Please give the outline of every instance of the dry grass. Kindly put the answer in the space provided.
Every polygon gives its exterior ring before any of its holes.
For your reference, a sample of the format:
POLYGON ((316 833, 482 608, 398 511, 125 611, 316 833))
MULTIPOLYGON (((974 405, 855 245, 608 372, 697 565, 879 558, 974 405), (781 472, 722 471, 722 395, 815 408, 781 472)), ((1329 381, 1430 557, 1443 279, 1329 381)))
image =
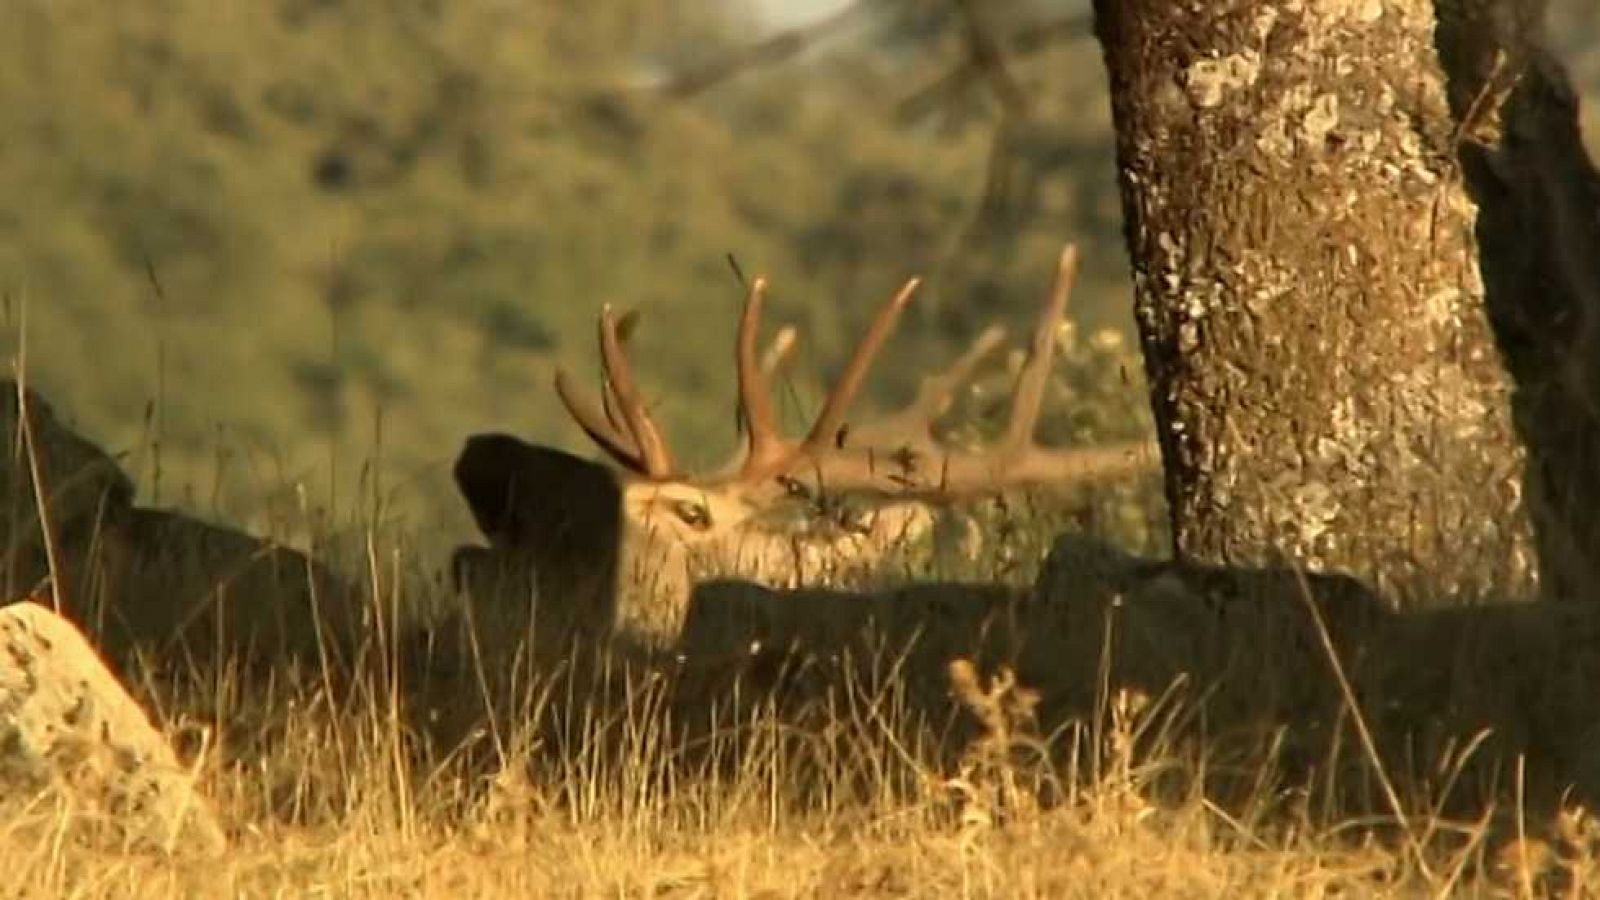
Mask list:
MULTIPOLYGON (((0 895, 49 897, 280 896, 946 897, 1582 896, 1600 880, 1600 832, 1581 809, 1567 808, 1548 822, 1521 813, 1517 803, 1460 814, 1437 789, 1474 749, 1415 767, 1431 781, 1381 769, 1352 736, 1337 762, 1283 765, 1284 734, 1267 728, 1247 746, 1195 738, 1194 689, 1155 695, 1116 686, 1105 660, 1090 712, 1042 725, 1040 691, 995 663, 944 657, 943 684, 928 661, 949 651, 889 652, 860 665, 815 663, 789 681, 735 662, 731 672, 685 677, 659 659, 625 659, 638 679, 620 679, 621 659, 531 678, 502 647, 426 671, 389 618, 394 608, 418 608, 429 590, 373 538, 362 602, 385 614, 355 672, 245 669, 134 674, 130 680, 198 773, 234 842, 222 858, 128 850, 109 843, 67 796, 46 795, 0 801, 0 895), (457 737, 462 722, 479 724, 469 750, 434 748, 426 737, 436 729, 457 737), (482 720, 484 702, 518 684, 516 713, 482 720), (943 690, 951 699, 943 719, 926 701, 943 690)), ((482 633, 513 632, 500 622, 482 633)))
MULTIPOLYGON (((0 797, 0 896, 74 897, 257 896, 969 897, 1584 896, 1600 881, 1600 828, 1576 806, 1536 819, 1516 801, 1463 815, 1448 803, 1453 776, 1477 746, 1414 762, 1422 777, 1387 770, 1353 736, 1337 760, 1286 765, 1284 732, 1267 729, 1246 745, 1196 739, 1194 697, 1220 698, 1192 688, 1154 695, 1117 686, 1104 659, 1089 712, 1043 725, 1034 718, 1051 699, 992 661, 975 663, 938 649, 945 682, 897 651, 859 666, 816 664, 789 682, 735 664, 732 677, 678 677, 658 659, 625 659, 643 679, 618 679, 621 659, 528 678, 503 648, 425 672, 391 615, 427 607, 431 587, 381 534, 368 539, 363 599, 382 621, 353 675, 331 669, 264 672, 246 667, 141 675, 129 679, 199 775, 233 842, 220 859, 183 851, 167 855, 115 847, 68 796, 0 797), (433 714, 481 725, 469 752, 430 747, 433 714), (477 709, 518 683, 516 713, 480 721, 477 709), (941 690, 953 698, 943 719, 925 701, 941 690), (778 681, 801 690, 764 693, 778 681)), ((1295 652, 1252 632, 1240 631, 1254 661, 1295 652)), ((1082 681, 1083 660, 1054 660, 1082 681)), ((1260 684, 1250 694, 1256 706, 1277 687, 1260 684)))
POLYGON ((949 728, 908 715, 901 683, 852 681, 799 705, 725 699, 685 715, 658 680, 594 704, 569 702, 568 684, 535 691, 515 730, 492 741, 494 765, 426 754, 406 724, 405 689, 379 665, 343 688, 318 675, 265 688, 226 672, 179 686, 145 684, 206 783, 235 841, 224 858, 128 852, 96 842, 66 798, 43 795, 0 822, 0 863, 9 874, 7 896, 804 897, 1584 896, 1598 878, 1596 829, 1579 809, 1548 823, 1528 823, 1511 810, 1457 823, 1418 813, 1350 818, 1318 812, 1308 790, 1281 783, 1265 746, 1247 788, 1226 796, 1198 788, 1222 762, 1171 731, 1174 699, 1111 689, 1092 718, 1043 735, 1032 719, 1038 696, 1003 669, 989 673, 956 659, 948 683, 972 739, 947 747, 949 728), (717 727, 684 728, 697 715, 717 727))
MULTIPOLYGON (((1103 778, 1071 789, 1052 809, 1021 801, 1027 767, 995 759, 992 746, 949 776, 900 754, 885 736, 860 735, 825 762, 836 781, 819 791, 789 791, 790 765, 816 765, 814 744, 799 751, 758 738, 731 771, 669 777, 667 764, 641 740, 625 758, 520 759, 486 782, 448 777, 418 787, 394 763, 399 750, 382 735, 381 715, 359 724, 366 732, 332 738, 325 712, 298 711, 262 758, 212 767, 212 791, 236 832, 236 848, 222 860, 117 853, 71 839, 70 809, 47 801, 7 824, 0 850, 7 868, 29 896, 664 896, 1188 896, 1314 894, 1339 886, 1364 893, 1408 872, 1391 853, 1285 836, 1272 841, 1245 836, 1197 802, 1162 810, 1141 799, 1139 762, 1112 759, 1103 778)), ((777 722, 757 717, 746 726, 756 734, 777 722)))

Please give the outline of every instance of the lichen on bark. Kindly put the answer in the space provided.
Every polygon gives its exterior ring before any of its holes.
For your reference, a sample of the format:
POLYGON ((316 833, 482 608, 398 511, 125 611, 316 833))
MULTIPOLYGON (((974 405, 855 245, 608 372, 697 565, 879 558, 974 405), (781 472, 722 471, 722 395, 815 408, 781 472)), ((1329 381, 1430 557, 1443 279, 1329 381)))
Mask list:
POLYGON ((1528 593, 1536 578, 1527 516, 1521 498, 1523 456, 1507 410, 1509 385, 1486 317, 1474 235, 1476 208, 1463 187, 1455 151, 1456 134, 1433 41, 1435 24, 1430 1, 1299 0, 1168 3, 1164 0, 1097 0, 1097 24, 1109 71, 1137 316, 1166 460, 1176 551, 1182 558, 1213 564, 1292 564, 1356 573, 1405 605, 1470 594, 1528 593))

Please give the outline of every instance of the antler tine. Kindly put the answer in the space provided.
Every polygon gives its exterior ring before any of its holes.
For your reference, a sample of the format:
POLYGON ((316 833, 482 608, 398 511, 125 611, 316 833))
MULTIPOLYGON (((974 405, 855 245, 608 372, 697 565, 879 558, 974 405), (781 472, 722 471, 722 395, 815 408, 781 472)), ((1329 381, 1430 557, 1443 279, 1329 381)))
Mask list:
POLYGON ((781 328, 762 356, 760 367, 763 374, 769 377, 785 364, 792 355, 798 340, 798 331, 793 325, 786 325, 781 328))
POLYGON ((954 394, 962 384, 969 380, 980 363, 1005 341, 1006 329, 998 325, 991 325, 980 334, 958 360, 943 373, 926 377, 919 388, 918 395, 912 407, 930 423, 945 413, 954 394))
MULTIPOLYGON (((847 408, 919 282, 913 278, 879 310, 802 443, 776 438, 785 450, 771 465, 750 464, 755 437, 745 444, 746 460, 724 469, 726 478, 751 481, 781 472, 814 480, 818 487, 833 491, 863 491, 885 496, 946 500, 1030 484, 1067 483, 1111 477, 1147 469, 1159 458, 1154 443, 1146 441, 1090 448, 1043 448, 1033 437, 1050 377, 1058 328, 1065 314, 1081 258, 1070 244, 1061 254, 1056 279, 1033 332, 1029 353, 1012 392, 1007 434, 989 449, 957 450, 936 440, 930 426, 945 410, 952 395, 1005 340, 1003 328, 987 328, 947 370, 923 378, 915 399, 898 413, 863 426, 850 442, 837 441, 847 408)), ((740 335, 741 390, 762 383, 745 375, 754 371, 755 320, 760 311, 747 308, 740 335)), ((764 416, 760 400, 744 400, 748 413, 764 416)), ((752 291, 754 304, 760 304, 760 291, 752 291)), ((768 356, 777 359, 783 351, 775 348, 768 356)))
POLYGON ((590 438, 616 461, 634 471, 644 472, 638 452, 632 441, 612 424, 593 399, 574 383, 566 371, 558 368, 555 377, 555 388, 559 398, 571 417, 590 438))
MULTIPOLYGON (((601 407, 614 433, 622 433, 627 427, 618 417, 618 404, 609 378, 601 377, 601 407)), ((638 324, 639 316, 637 310, 628 310, 619 317, 616 328, 619 346, 624 348, 638 324)), ((633 457, 639 458, 635 448, 633 457)))
POLYGON ((934 422, 945 413, 955 392, 969 380, 978 366, 1004 342, 1007 332, 1001 325, 991 325, 982 332, 953 364, 944 371, 924 376, 919 385, 915 398, 903 409, 881 420, 855 430, 857 439, 871 443, 879 439, 892 441, 909 439, 919 442, 931 439, 934 422))
POLYGON ((857 347, 845 370, 826 399, 823 407, 801 447, 803 451, 816 451, 829 445, 844 422, 845 413, 864 380, 874 358, 894 327, 899 314, 921 283, 919 278, 911 278, 880 311, 857 347))
POLYGON ((659 430, 650 416, 639 393, 631 365, 621 347, 615 314, 609 304, 602 308, 599 327, 602 361, 607 379, 613 391, 627 427, 639 451, 638 459, 645 474, 658 479, 670 477, 675 470, 671 455, 659 430))
POLYGON ((757 343, 767 280, 758 277, 751 284, 740 320, 736 344, 736 366, 740 407, 745 424, 747 451, 743 468, 746 472, 764 468, 786 453, 778 430, 764 371, 758 356, 757 343))
POLYGON ((1006 435, 998 450, 1002 453, 1023 452, 1032 446, 1053 359, 1057 331, 1064 314, 1079 268, 1079 254, 1076 246, 1069 243, 1060 256, 1057 273, 1048 302, 1040 315, 1026 363, 1019 376, 1014 394, 1006 435))
MULTIPOLYGON (((787 363, 797 345, 798 335, 797 329, 790 324, 781 328, 761 356, 760 369, 763 375, 769 380, 767 384, 767 396, 770 396, 770 379, 781 367, 787 363)), ((743 405, 736 405, 736 428, 740 434, 744 434, 748 427, 746 423, 743 405)), ((741 467, 748 454, 748 447, 742 446, 733 463, 723 467, 724 471, 741 467)))
MULTIPOLYGON (((625 423, 620 420, 615 395, 610 382, 602 373, 600 392, 600 406, 606 421, 612 429, 620 434, 626 431, 627 427, 625 423)), ((628 443, 632 443, 631 438, 628 443)))

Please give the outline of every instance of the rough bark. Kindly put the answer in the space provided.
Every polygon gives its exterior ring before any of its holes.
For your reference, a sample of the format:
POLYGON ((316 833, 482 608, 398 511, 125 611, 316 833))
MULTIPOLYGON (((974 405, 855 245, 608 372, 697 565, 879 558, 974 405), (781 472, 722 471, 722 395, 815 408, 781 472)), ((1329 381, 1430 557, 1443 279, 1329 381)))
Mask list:
POLYGON ((1435 46, 1434 6, 1426 0, 1284 0, 1175 4, 1159 0, 1096 0, 1096 18, 1110 78, 1128 242, 1136 283, 1136 310, 1164 455, 1177 555, 1189 561, 1227 565, 1290 564, 1355 573, 1405 605, 1470 594, 1527 592, 1535 579, 1531 529, 1522 500, 1523 454, 1508 411, 1509 384, 1486 316, 1474 234, 1476 212, 1456 162, 1457 135, 1435 46))

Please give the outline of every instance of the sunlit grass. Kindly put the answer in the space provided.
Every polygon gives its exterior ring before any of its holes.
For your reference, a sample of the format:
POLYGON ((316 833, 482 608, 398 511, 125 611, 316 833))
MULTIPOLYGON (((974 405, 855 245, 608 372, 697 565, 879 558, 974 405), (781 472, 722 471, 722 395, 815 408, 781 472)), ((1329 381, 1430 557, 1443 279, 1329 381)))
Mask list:
MULTIPOLYGON (((1596 879, 1594 824, 1576 807, 1551 822, 1527 821, 1508 791, 1505 808, 1455 820, 1422 784, 1399 783, 1398 804, 1344 805, 1342 798, 1371 795, 1368 785, 1294 783, 1279 766, 1274 735, 1224 750, 1185 732, 1190 695, 1181 690, 1155 697, 1105 685, 1092 711, 1044 733, 1033 715, 1038 696, 1003 670, 953 660, 941 677, 953 700, 943 716, 906 702, 911 674, 896 653, 825 669, 834 677, 780 697, 738 678, 689 694, 672 668, 618 657, 528 674, 512 695, 485 696, 509 683, 478 671, 426 672, 380 629, 349 672, 307 668, 260 677, 234 667, 155 673, 130 680, 188 756, 233 845, 214 859, 180 846, 172 855, 107 846, 82 827, 70 797, 48 794, 9 808, 0 828, 0 860, 19 896, 136 897, 162 896, 1095 897, 1582 895, 1596 879), (480 719, 467 748, 429 746, 430 708, 466 715, 492 702, 501 715, 480 719)), ((397 609, 403 595, 438 590, 402 558, 407 543, 372 535, 372 552, 356 600, 378 611, 397 609)), ((478 665, 512 666, 517 650, 488 647, 478 665)))
MULTIPOLYGON (((1448 801, 1479 786, 1455 783, 1477 745, 1393 773, 1351 739, 1341 758, 1284 765, 1282 735, 1274 730, 1215 742, 1195 727, 1204 692, 1182 683, 1157 696, 1114 686, 1104 671, 1089 708, 1063 721, 1035 719, 1041 685, 1013 682, 1003 664, 909 657, 905 649, 862 639, 833 658, 801 660, 781 691, 751 656, 680 661, 588 646, 556 663, 532 661, 489 611, 463 657, 458 634, 443 627, 432 655, 420 651, 415 635, 461 607, 423 546, 385 503, 382 454, 373 453, 340 519, 293 519, 312 555, 337 567, 372 626, 360 648, 340 647, 267 672, 233 664, 198 670, 158 659, 134 665, 127 682, 173 738, 233 843, 220 858, 180 846, 171 855, 105 843, 69 795, 9 798, 0 826, 0 861, 23 896, 486 896, 769 897, 904 896, 1044 897, 1387 896, 1582 894, 1594 880, 1595 826, 1574 806, 1549 821, 1524 815, 1514 785, 1459 816, 1448 801)), ((887 558, 869 586, 928 579, 1027 586, 1056 533, 1083 530, 1151 551, 1161 543, 1154 484, 1131 484, 1052 501, 1030 497, 967 510, 983 539, 971 555, 944 556, 934 541, 887 558)))

